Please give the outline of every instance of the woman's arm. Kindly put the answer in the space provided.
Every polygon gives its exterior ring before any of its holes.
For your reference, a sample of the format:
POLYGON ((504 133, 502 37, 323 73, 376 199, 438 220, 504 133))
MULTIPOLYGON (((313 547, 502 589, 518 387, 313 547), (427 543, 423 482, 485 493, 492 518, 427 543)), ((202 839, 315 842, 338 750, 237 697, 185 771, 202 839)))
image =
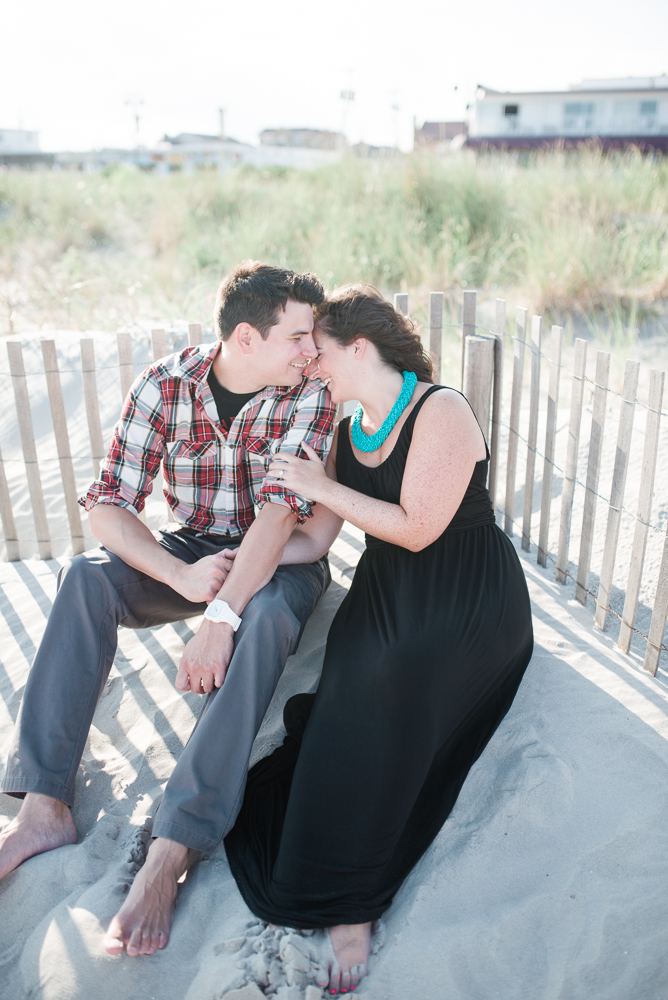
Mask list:
POLYGON ((396 505, 368 497, 330 479, 315 454, 309 450, 309 462, 287 455, 284 462, 277 460, 270 465, 269 473, 275 475, 283 469, 286 483, 330 509, 335 514, 378 538, 414 551, 420 551, 441 535, 459 507, 471 478, 482 443, 482 434, 470 406, 459 393, 445 389, 432 394, 423 406, 416 420, 403 478, 400 504, 396 505))
MULTIPOLYGON (((302 525, 294 529, 285 547, 280 563, 283 565, 315 562, 327 552, 340 531, 344 519, 322 503, 316 503, 313 509, 313 515, 302 525)), ((326 476, 336 482, 336 459, 338 436, 338 426, 337 426, 325 467, 326 476)))

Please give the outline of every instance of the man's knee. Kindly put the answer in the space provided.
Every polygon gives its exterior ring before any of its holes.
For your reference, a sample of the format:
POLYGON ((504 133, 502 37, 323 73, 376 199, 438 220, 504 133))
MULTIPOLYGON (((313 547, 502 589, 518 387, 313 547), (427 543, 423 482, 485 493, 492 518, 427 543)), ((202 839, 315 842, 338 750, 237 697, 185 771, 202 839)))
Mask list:
POLYGON ((118 583, 115 579, 121 570, 121 575, 125 575, 125 571, 134 572, 121 559, 106 550, 99 548, 90 550, 73 557, 66 562, 61 569, 58 576, 58 591, 64 588, 68 591, 79 591, 84 593, 90 588, 97 589, 101 587, 106 590, 110 586, 115 589, 118 583))
POLYGON ((269 584, 255 595, 242 613, 242 621, 247 628, 284 631, 286 627, 292 628, 296 620, 294 613, 286 596, 281 586, 272 580, 269 584))

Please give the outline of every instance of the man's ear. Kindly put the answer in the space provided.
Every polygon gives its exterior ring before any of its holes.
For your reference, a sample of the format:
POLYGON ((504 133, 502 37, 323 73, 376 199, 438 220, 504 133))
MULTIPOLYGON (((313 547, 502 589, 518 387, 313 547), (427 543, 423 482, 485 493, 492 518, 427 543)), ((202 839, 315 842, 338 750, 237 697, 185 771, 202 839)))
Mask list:
POLYGON ((237 325, 232 333, 232 337, 241 353, 246 354, 252 353, 253 349, 253 335, 258 332, 247 322, 242 322, 237 325))

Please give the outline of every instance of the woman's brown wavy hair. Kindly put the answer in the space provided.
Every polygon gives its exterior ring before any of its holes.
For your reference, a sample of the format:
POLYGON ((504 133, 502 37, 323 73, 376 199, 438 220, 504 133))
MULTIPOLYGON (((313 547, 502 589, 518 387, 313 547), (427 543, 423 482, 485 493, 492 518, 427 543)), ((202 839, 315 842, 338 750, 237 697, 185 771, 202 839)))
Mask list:
POLYGON ((411 320, 401 314, 373 286, 365 284, 355 284, 342 287, 336 290, 314 309, 315 326, 343 346, 347 346, 359 338, 365 338, 374 344, 384 364, 400 372, 407 371, 414 372, 420 382, 434 383, 432 362, 423 348, 419 337, 411 320))

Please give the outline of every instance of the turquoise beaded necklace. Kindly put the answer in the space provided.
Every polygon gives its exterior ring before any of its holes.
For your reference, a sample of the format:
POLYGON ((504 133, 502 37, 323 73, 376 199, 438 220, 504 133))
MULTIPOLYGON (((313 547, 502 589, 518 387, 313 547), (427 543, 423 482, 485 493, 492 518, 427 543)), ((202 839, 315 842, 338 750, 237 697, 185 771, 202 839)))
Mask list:
POLYGON ((366 452, 372 452, 379 449, 393 429, 412 396, 417 380, 416 373, 403 371, 404 382, 401 391, 390 412, 379 429, 373 435, 367 435, 361 427, 361 420, 363 413, 363 409, 361 405, 357 407, 351 421, 351 434, 352 442, 359 451, 366 452))

